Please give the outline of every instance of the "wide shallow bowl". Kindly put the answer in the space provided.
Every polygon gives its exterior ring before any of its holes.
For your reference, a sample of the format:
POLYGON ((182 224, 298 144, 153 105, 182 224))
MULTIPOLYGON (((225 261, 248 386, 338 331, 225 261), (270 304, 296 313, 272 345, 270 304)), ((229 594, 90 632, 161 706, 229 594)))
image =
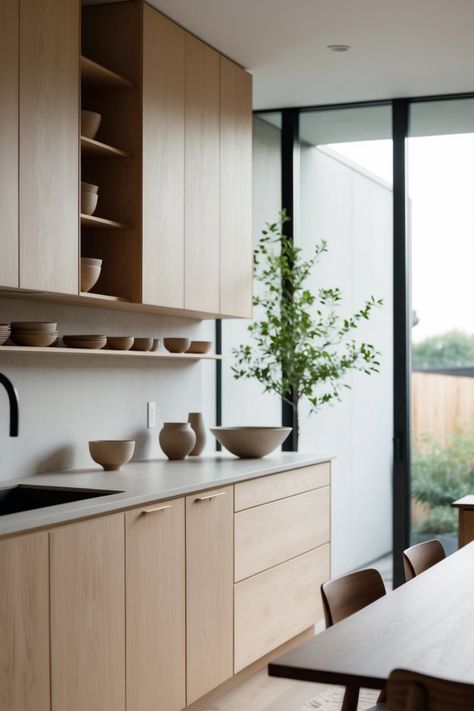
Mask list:
POLYGON ((65 335, 63 338, 63 342, 66 347, 74 348, 95 349, 101 349, 105 347, 107 340, 106 336, 101 336, 93 335, 89 336, 79 335, 65 335))
POLYGON ((211 428, 211 431, 218 441, 233 454, 240 458, 261 458, 273 451, 286 439, 291 431, 292 427, 273 427, 251 426, 243 426, 239 427, 219 427, 211 428))
POLYGON ((190 339, 186 338, 174 338, 164 338, 163 342, 165 347, 169 352, 176 353, 182 353, 186 352, 189 348, 191 344, 190 339))
POLYGON ((129 462, 133 455, 135 447, 135 441, 125 440, 98 440, 96 441, 89 441, 89 449, 92 459, 103 467, 105 471, 117 471, 124 465, 129 462))
POLYGON ((114 336, 115 337, 107 337, 107 349, 118 350, 123 350, 127 351, 131 349, 134 343, 134 338, 127 336, 118 337, 114 336))
POLYGON ((88 292, 97 282, 100 276, 101 272, 101 265, 93 265, 85 263, 84 264, 81 259, 81 292, 88 292))
POLYGON ((96 193, 85 191, 81 191, 81 213, 85 215, 93 215, 96 209, 98 201, 98 194, 96 193))
POLYGON ((32 331, 36 332, 49 333, 57 331, 57 323, 53 322, 28 322, 12 322, 11 327, 12 331, 21 331, 22 333, 32 331))
POLYGON ((212 341, 191 341, 191 344, 187 351, 189 353, 200 354, 204 354, 210 351, 212 345, 212 341))
POLYGON ((48 347, 54 344, 58 338, 58 332, 48 333, 27 333, 13 332, 10 337, 13 343, 20 346, 37 347, 48 347))
POLYGON ((96 112, 85 110, 81 110, 81 135, 90 139, 94 139, 98 131, 100 124, 102 118, 100 114, 96 112))
POLYGON ((137 337, 139 338, 134 338, 134 342, 130 350, 137 351, 150 351, 153 346, 153 339, 145 337, 137 337))
POLYGON ((81 181, 81 192, 91 192, 97 194, 98 192, 99 186, 94 184, 86 183, 88 182, 81 181))

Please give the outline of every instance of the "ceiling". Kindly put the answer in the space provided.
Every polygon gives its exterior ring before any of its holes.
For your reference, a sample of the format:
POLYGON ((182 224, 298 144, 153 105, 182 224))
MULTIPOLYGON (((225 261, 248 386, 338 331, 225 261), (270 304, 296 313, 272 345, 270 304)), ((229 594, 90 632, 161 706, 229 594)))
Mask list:
POLYGON ((178 23, 251 71, 254 77, 254 107, 258 109, 309 105, 474 91, 474 0, 147 0, 153 5, 178 23), (330 44, 347 44, 352 46, 348 52, 336 53, 325 48, 330 44))

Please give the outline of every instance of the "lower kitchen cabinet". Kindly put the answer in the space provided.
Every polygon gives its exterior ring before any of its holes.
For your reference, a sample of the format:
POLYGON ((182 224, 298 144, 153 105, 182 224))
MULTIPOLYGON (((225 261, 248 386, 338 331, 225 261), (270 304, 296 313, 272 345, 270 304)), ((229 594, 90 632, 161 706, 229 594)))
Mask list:
POLYGON ((187 568, 186 591, 187 619, 187 701, 188 705, 221 684, 233 675, 233 486, 186 497, 186 558, 187 568))
POLYGON ((0 543, 0 711, 50 711, 49 616, 48 541, 48 532, 8 539, 0 543))
POLYGON ((126 628, 127 650, 127 711, 180 711, 186 704, 185 633, 185 511, 184 498, 135 509, 126 514, 126 628))
POLYGON ((50 534, 51 658, 51 675, 52 711, 125 711, 125 607, 124 514, 120 513, 53 529, 50 534))

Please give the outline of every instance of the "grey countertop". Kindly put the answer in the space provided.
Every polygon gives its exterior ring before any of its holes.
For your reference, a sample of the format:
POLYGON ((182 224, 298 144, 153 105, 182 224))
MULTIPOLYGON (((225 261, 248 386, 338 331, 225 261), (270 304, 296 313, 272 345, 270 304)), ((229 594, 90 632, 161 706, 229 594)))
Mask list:
POLYGON ((120 472, 104 472, 98 465, 89 469, 73 470, 37 475, 12 482, 5 483, 1 488, 8 488, 16 484, 56 487, 74 487, 87 490, 100 489, 118 493, 17 513, 0 516, 0 536, 8 535, 55 525, 179 496, 318 463, 329 461, 332 457, 298 453, 285 453, 279 452, 262 459, 238 459, 230 455, 220 454, 191 458, 180 461, 170 461, 163 459, 129 463, 120 472))

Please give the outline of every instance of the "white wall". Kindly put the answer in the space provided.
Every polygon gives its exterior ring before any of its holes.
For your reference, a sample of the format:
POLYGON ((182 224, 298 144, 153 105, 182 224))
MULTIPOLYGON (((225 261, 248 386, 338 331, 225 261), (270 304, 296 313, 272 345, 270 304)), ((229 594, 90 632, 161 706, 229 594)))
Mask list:
MULTIPOLYGON (((0 350, 0 370, 12 379, 20 394, 20 438, 8 438, 8 398, 0 387, 0 481, 68 467, 86 467, 92 464, 88 451, 88 440, 107 438, 131 438, 137 440, 136 459, 162 456, 158 441, 158 433, 162 422, 168 420, 186 420, 188 411, 203 411, 207 426, 214 424, 214 391, 215 363, 205 361, 189 364, 130 360, 126 363, 117 359, 7 354, 7 350, 0 350), (157 429, 146 430, 146 401, 157 401, 157 429)), ((214 322, 174 319, 83 307, 64 306, 0 298, 0 322, 19 320, 49 320, 58 322, 60 333, 95 333, 143 336, 187 335, 197 339, 214 339, 214 322)), ((208 448, 214 450, 214 439, 209 435, 208 448)))
POLYGON ((323 287, 341 287, 344 299, 340 311, 349 314, 359 309, 367 297, 373 295, 384 300, 384 306, 355 332, 355 338, 373 343, 382 354, 380 375, 355 374, 347 381, 353 388, 344 395, 343 402, 323 409, 315 415, 309 416, 307 405, 301 407, 300 451, 325 450, 335 455, 332 495, 332 550, 333 574, 339 574, 363 565, 391 551, 392 437, 393 433, 392 406, 392 193, 386 186, 313 147, 304 146, 301 153, 301 245, 308 254, 317 240, 327 239, 329 252, 323 256, 312 277, 312 289, 323 287))

